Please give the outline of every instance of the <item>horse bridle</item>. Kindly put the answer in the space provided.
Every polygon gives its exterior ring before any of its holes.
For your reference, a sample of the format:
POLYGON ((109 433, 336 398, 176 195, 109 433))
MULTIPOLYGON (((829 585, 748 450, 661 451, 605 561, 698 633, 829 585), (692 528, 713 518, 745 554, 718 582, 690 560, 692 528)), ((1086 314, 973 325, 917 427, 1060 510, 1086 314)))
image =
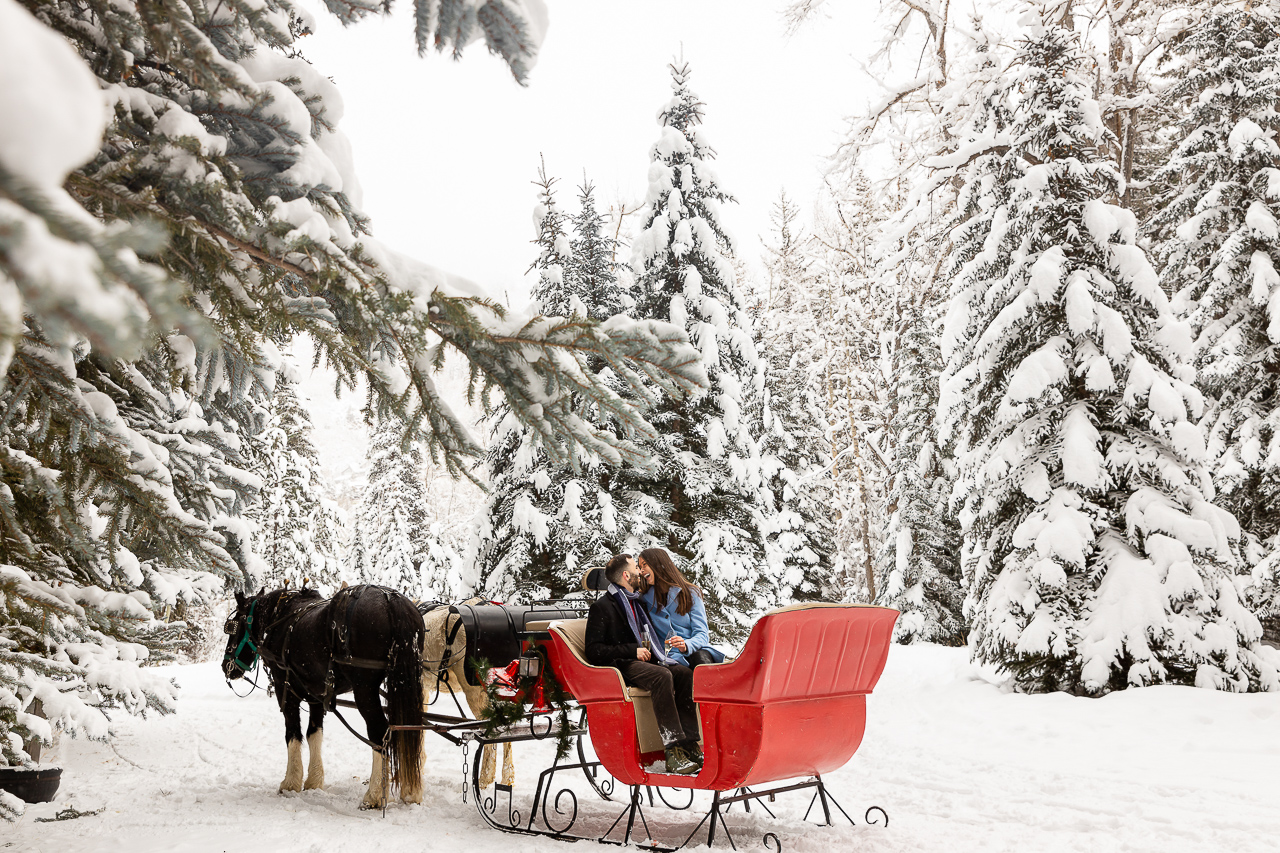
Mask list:
MULTIPOLYGON (((234 651, 225 653, 223 662, 224 668, 229 661, 237 668, 246 673, 255 665, 260 655, 259 646, 253 641, 252 636, 254 613, 258 600, 256 596, 250 603, 248 614, 244 622, 243 635, 234 651), (244 653, 247 648, 249 655, 246 660, 244 653)), ((235 617, 230 617, 224 625, 224 632, 229 636, 235 632, 242 621, 235 617)))

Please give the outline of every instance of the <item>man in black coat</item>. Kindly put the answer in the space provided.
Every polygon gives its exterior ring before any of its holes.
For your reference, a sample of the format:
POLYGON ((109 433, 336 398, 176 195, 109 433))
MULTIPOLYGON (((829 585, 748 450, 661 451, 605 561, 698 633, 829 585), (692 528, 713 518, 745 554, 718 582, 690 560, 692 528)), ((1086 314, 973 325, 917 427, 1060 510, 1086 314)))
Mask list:
POLYGON ((692 696, 693 670, 669 658, 656 635, 636 588, 641 576, 631 555, 615 555, 605 569, 610 583, 608 592, 594 603, 589 612, 585 638, 586 658, 592 665, 618 667, 626 684, 648 690, 665 749, 667 772, 683 775, 696 775, 701 765, 696 707, 692 696))

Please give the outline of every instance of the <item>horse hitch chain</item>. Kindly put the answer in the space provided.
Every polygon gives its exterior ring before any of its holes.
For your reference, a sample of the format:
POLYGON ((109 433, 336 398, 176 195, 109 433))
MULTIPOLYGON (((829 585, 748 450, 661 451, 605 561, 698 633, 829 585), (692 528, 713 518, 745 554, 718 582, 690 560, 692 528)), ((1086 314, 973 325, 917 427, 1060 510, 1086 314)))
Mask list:
POLYGON ((469 767, 468 756, 471 740, 469 733, 463 735, 462 742, 462 800, 463 804, 467 804, 467 791, 469 779, 469 767))

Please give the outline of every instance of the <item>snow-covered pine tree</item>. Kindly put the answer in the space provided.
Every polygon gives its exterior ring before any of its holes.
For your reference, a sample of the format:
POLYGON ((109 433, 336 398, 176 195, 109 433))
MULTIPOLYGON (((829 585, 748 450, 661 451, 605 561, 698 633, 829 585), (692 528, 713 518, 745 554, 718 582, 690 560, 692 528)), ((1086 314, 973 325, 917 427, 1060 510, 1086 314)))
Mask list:
MULTIPOLYGON (((481 591, 491 599, 516 602, 561 597, 578 586, 551 543, 558 506, 553 506, 556 497, 565 498, 560 484, 552 477, 554 467, 537 447, 535 439, 502 405, 489 417, 493 424, 491 445, 486 457, 484 473, 489 492, 473 548, 481 591)), ((530 269, 538 271, 539 281, 532 296, 538 313, 554 315, 556 306, 570 309, 564 314, 586 314, 578 294, 568 286, 566 271, 571 253, 571 238, 565 227, 570 217, 560 209, 555 196, 557 179, 547 175, 544 161, 538 168, 538 198, 534 208, 535 243, 539 252, 530 269)))
POLYGON ((1219 7, 1171 42, 1165 65, 1172 84, 1165 93, 1165 113, 1178 117, 1177 137, 1151 185, 1169 188, 1157 197, 1151 226, 1167 289, 1177 293, 1176 307, 1189 315, 1197 337, 1195 346, 1198 383, 1208 396, 1209 410, 1203 421, 1219 504, 1237 516, 1247 537, 1246 555, 1255 569, 1251 595, 1257 614, 1280 636, 1280 273, 1280 158, 1278 105, 1280 95, 1280 21, 1272 7, 1246 9, 1219 7))
MULTIPOLYGON (((656 387, 678 394, 706 381, 684 334, 669 325, 513 317, 465 283, 390 251, 369 237, 337 122, 342 108, 332 83, 291 48, 308 19, 274 0, 252 6, 179 2, 142 6, 0 0, 0 127, 0 368, 3 559, 0 608, 0 762, 22 764, 21 742, 46 731, 24 710, 39 697, 65 730, 106 736, 105 707, 170 709, 172 685, 135 669, 137 662, 166 648, 174 632, 156 618, 244 579, 253 561, 244 514, 260 483, 244 469, 245 440, 257 430, 252 414, 268 393, 280 358, 272 342, 307 331, 347 386, 366 379, 378 414, 402 414, 406 431, 458 470, 481 448, 436 392, 432 378, 450 347, 466 355, 482 398, 498 390, 556 459, 583 453, 644 462, 631 437, 653 433, 634 402, 582 371, 589 355, 604 359, 636 399, 648 404, 656 387), (620 433, 595 429, 575 416, 572 403, 586 395, 626 426, 620 433), (120 678, 99 677, 108 664, 120 678)), ((540 27, 520 0, 420 0, 419 41, 456 49, 480 31, 519 75, 532 59, 540 27)), ((347 23, 382 5, 359 2, 333 7, 347 23)))
MULTIPOLYGON (((879 595, 902 580, 890 577, 897 564, 897 542, 904 537, 902 522, 927 516, 896 513, 904 483, 898 473, 914 463, 919 448, 900 448, 898 430, 916 433, 916 413, 900 411, 914 404, 898 395, 922 380, 924 374, 901 376, 901 370, 913 371, 913 353, 926 352, 906 340, 913 310, 941 313, 940 262, 949 253, 948 224, 954 217, 957 188, 938 160, 957 153, 965 143, 957 133, 996 96, 995 79, 1004 64, 995 53, 1004 40, 983 19, 984 6, 962 9, 949 3, 893 0, 884 6, 887 24, 872 60, 883 68, 882 78, 905 81, 886 88, 871 110, 853 123, 837 154, 847 186, 836 186, 836 212, 866 210, 863 170, 868 153, 879 162, 892 158, 887 180, 876 187, 877 220, 872 228, 841 222, 833 240, 825 240, 844 292, 838 301, 851 342, 849 357, 832 361, 847 380, 846 428, 832 434, 844 448, 833 471, 851 480, 852 488, 836 489, 842 504, 838 534, 848 561, 861 564, 859 573, 846 563, 840 571, 851 596, 879 595), (871 258, 860 260, 844 246, 851 242, 840 232, 857 233, 871 258), (957 12, 971 17, 961 25, 952 15, 957 12)), ((913 543, 940 537, 927 551, 940 551, 949 534, 935 526, 910 531, 913 543)), ((805 4, 792 4, 795 23, 803 22, 813 10, 805 4)), ((943 447, 937 475, 950 478, 952 469, 943 447)), ((940 507, 937 517, 952 526, 952 514, 940 507)), ((908 619, 899 621, 900 632, 915 624, 908 619)))
POLYGON ((819 328, 823 335, 823 402, 829 444, 827 462, 833 487, 835 559, 831 595, 838 600, 871 601, 875 595, 874 559, 885 524, 886 488, 889 472, 883 447, 889 434, 891 375, 883 344, 892 328, 897 293, 895 277, 883 278, 875 254, 886 211, 864 174, 856 171, 844 185, 832 185, 816 212, 814 235, 818 244, 815 267, 820 303, 825 309, 819 328))
POLYGON ((1135 216, 1104 201, 1119 185, 1116 167, 1098 154, 1107 133, 1094 102, 1077 35, 1056 14, 1028 12, 1025 36, 1007 73, 1002 101, 1012 106, 1009 133, 974 142, 964 174, 972 219, 956 233, 956 267, 944 341, 945 374, 940 407, 944 438, 953 439, 960 465, 955 497, 961 508, 974 656, 1011 672, 1015 686, 1025 691, 1064 690, 1090 694, 1165 681, 1239 691, 1280 687, 1275 663, 1259 645, 1259 624, 1238 599, 1233 579, 1240 530, 1230 514, 1210 504, 1203 442, 1194 421, 1204 402, 1194 386, 1189 327, 1176 319, 1136 236, 1135 216))
POLYGON ((896 642, 908 643, 920 641, 962 646, 969 631, 964 616, 959 555, 961 540, 959 526, 948 506, 952 481, 946 460, 938 445, 935 425, 942 363, 936 327, 937 307, 919 296, 903 312, 895 352, 891 450, 887 524, 882 545, 877 555, 877 576, 881 579, 876 602, 902 611, 894 630, 896 642))
MULTIPOLYGON (((564 294, 576 297, 586 309, 587 315, 601 321, 631 309, 633 300, 621 283, 620 276, 624 271, 617 262, 617 240, 608 232, 608 218, 597 209, 594 185, 584 177, 583 184, 579 187, 578 210, 571 218, 570 250, 565 269, 566 276, 564 294)), ((539 296, 539 306, 542 313, 567 316, 573 313, 573 305, 562 303, 548 292, 545 301, 539 296)))
MULTIPOLYGON (((484 595, 506 601, 524 601, 562 597, 580 588, 582 567, 601 563, 613 553, 635 546, 648 529, 647 502, 628 485, 636 475, 597 459, 580 459, 573 465, 549 460, 537 447, 528 431, 501 406, 494 417, 493 443, 485 463, 490 492, 473 550, 484 595)), ((555 179, 546 175, 545 167, 539 170, 534 242, 540 252, 532 267, 540 276, 532 296, 541 314, 580 315, 603 321, 623 310, 627 297, 619 285, 612 241, 604 232, 605 219, 596 210, 593 187, 585 181, 579 194, 579 212, 571 217, 560 210, 555 197, 555 179)), ((606 427, 607 421, 583 400, 581 416, 606 427)), ((602 361, 589 365, 596 372, 605 368, 602 361)))
POLYGON ((463 592, 460 588, 460 559, 452 548, 441 539, 442 527, 428 503, 426 493, 424 456, 420 446, 403 442, 404 426, 393 421, 380 424, 373 431, 368 451, 369 480, 352 520, 348 561, 348 569, 360 582, 377 584, 397 590, 417 600, 454 600, 463 592))
POLYGON ((334 522, 341 517, 337 508, 327 496, 320 475, 318 455, 311 441, 311 422, 293 383, 284 377, 279 377, 271 400, 265 428, 254 438, 254 469, 262 480, 262 489, 251 515, 256 524, 253 547, 262 564, 261 576, 254 578, 254 583, 272 589, 287 585, 298 588, 307 580, 310 586, 330 591, 341 583, 341 562, 334 522))
POLYGON ((887 99, 857 126, 843 152, 853 166, 869 145, 892 145, 894 167, 883 191, 881 221, 875 231, 874 264, 869 276, 885 297, 873 297, 867 332, 878 333, 882 349, 880 427, 883 431, 884 496, 880 543, 875 553, 876 599, 904 610, 895 628, 898 641, 922 639, 948 643, 962 643, 968 630, 959 587, 959 524, 947 503, 956 471, 949 452, 938 440, 936 419, 941 353, 935 337, 946 298, 940 272, 951 247, 950 224, 956 217, 958 187, 953 172, 939 165, 964 152, 970 140, 960 131, 980 125, 987 136, 1001 113, 1000 62, 993 49, 1002 40, 988 30, 977 7, 964 28, 951 27, 949 5, 902 4, 908 15, 924 19, 923 44, 899 44, 890 35, 880 55, 886 59, 896 50, 925 51, 930 65, 908 88, 887 99))
POLYGON ((783 191, 771 212, 773 243, 766 243, 765 265, 769 280, 755 325, 764 359, 765 377, 762 392, 753 396, 759 412, 750 412, 762 430, 758 453, 767 463, 766 480, 772 512, 760 520, 768 559, 783 567, 784 579, 797 599, 833 597, 832 582, 835 549, 833 483, 826 470, 829 445, 825 408, 826 343, 822 329, 828 307, 820 280, 813 272, 814 259, 807 254, 807 236, 799 229, 798 211, 783 191))
POLYGON ((662 134, 652 149, 642 228, 632 243, 637 317, 665 319, 687 330, 691 341, 700 351, 711 381, 711 392, 693 402, 661 403, 651 417, 661 434, 650 450, 657 459, 658 475, 645 483, 646 493, 670 515, 656 530, 660 543, 686 562, 686 574, 705 591, 713 629, 731 638, 743 634, 759 611, 793 596, 785 568, 767 561, 760 520, 771 515, 764 472, 746 402, 753 389, 763 388, 764 371, 758 355, 748 308, 735 280, 731 241, 720 220, 720 205, 734 200, 719 187, 711 162, 715 153, 700 135, 703 105, 689 87, 690 67, 684 62, 671 64, 673 96, 658 114, 662 134))

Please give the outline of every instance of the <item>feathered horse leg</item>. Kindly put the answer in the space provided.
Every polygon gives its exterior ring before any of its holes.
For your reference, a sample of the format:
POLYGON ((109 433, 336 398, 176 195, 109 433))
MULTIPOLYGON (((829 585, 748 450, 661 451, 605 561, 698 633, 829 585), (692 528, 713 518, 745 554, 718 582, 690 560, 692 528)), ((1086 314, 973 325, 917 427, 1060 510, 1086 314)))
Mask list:
POLYGON ((300 712, 301 701, 297 694, 286 688, 282 697, 281 707, 285 720, 287 755, 287 766, 285 776, 279 787, 279 792, 300 792, 303 787, 303 764, 301 754, 302 733, 301 729, 300 712))
POLYGON ((322 789, 325 781, 322 752, 323 738, 323 721, 325 712, 323 704, 316 702, 309 702, 309 718, 307 732, 307 740, 309 756, 307 775, 303 786, 303 790, 322 789))
POLYGON ((383 755, 379 750, 372 750, 372 765, 367 789, 361 804, 361 808, 374 809, 381 809, 385 807, 388 797, 390 781, 385 771, 383 755))

